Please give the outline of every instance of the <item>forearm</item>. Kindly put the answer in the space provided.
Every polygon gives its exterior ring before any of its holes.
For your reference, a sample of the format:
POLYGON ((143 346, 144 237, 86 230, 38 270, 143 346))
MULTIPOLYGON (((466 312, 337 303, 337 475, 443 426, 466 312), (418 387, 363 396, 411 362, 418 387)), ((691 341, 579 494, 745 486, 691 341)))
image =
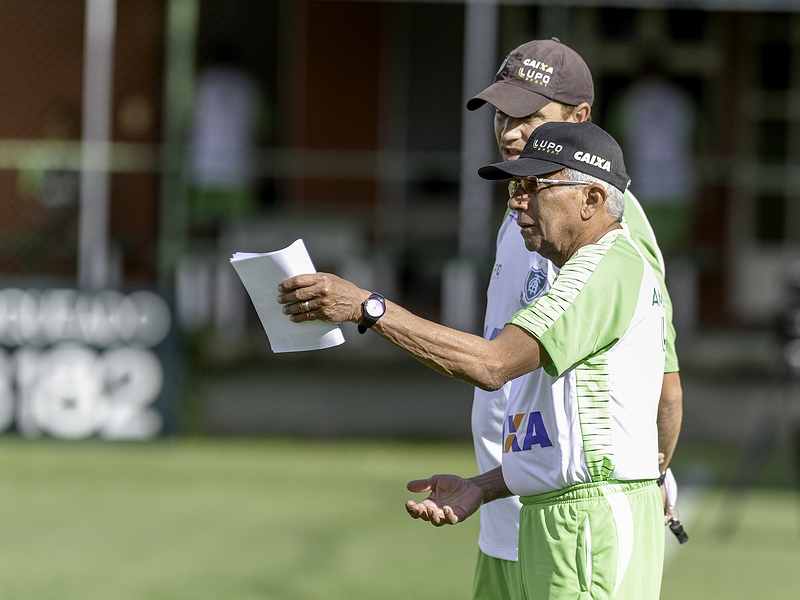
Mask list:
POLYGON ((502 474, 502 467, 498 467, 480 475, 470 478, 469 481, 480 488, 484 497, 483 502, 484 504, 498 499, 513 496, 512 492, 508 488, 502 474))
POLYGON ((448 328, 416 316, 394 303, 388 302, 386 314, 372 327, 373 331, 436 371, 486 390, 495 390, 514 377, 515 363, 519 362, 519 357, 510 357, 500 346, 475 335, 448 328))
MULTIPOLYGON (((373 326, 372 330, 436 371, 487 390, 496 390, 510 380, 550 362, 547 353, 536 339, 521 328, 512 325, 506 326, 491 342, 478 336, 448 328, 416 316, 393 302, 386 301, 386 311, 373 326)), ((363 318, 362 304, 371 293, 334 275, 319 273, 294 276, 279 284, 278 302, 284 305, 282 310, 296 323, 315 320, 339 323, 347 321, 361 323, 363 318)))
POLYGON ((679 372, 664 374, 661 396, 659 401, 657 419, 659 451, 664 454, 664 461, 660 466, 661 471, 666 470, 670 463, 679 437, 682 419, 682 390, 679 372))

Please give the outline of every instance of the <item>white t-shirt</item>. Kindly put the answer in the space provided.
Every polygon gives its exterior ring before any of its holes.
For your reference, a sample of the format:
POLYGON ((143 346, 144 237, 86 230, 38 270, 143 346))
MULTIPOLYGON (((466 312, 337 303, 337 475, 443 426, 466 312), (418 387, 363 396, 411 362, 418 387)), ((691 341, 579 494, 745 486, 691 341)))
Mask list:
MULTIPOLYGON (((548 290, 557 272, 557 268, 548 260, 533 252, 527 251, 518 225, 516 212, 508 211, 497 237, 496 259, 487 292, 487 303, 483 335, 485 339, 493 339, 512 316, 548 290)), ((512 381, 496 391, 486 391, 475 388, 472 415, 472 432, 479 472, 484 473, 501 465, 503 421, 512 381)), ((479 538, 479 547, 487 555, 516 562, 520 504, 516 496, 495 501, 481 506, 480 511, 481 528, 479 538)))

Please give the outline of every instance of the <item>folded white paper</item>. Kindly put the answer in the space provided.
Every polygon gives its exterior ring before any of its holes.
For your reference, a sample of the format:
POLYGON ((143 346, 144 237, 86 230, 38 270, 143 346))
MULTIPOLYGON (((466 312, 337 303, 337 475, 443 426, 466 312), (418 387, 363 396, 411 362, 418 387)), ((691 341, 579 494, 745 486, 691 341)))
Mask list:
POLYGON ((338 325, 319 321, 309 321, 301 323, 292 323, 287 315, 283 314, 282 307, 277 301, 278 291, 277 287, 280 282, 295 275, 316 272, 302 239, 298 239, 288 247, 274 252, 264 253, 251 253, 237 252, 231 257, 230 262, 237 272, 253 303, 270 342, 272 351, 277 353, 323 349, 344 343, 344 337, 338 325))

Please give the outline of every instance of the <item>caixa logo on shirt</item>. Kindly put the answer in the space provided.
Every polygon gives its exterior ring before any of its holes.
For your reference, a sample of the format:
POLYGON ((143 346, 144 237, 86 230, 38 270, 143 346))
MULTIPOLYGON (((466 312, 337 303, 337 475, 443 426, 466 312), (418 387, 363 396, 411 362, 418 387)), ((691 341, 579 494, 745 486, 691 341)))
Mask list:
POLYGON ((537 445, 543 448, 553 445, 548 435, 540 411, 535 411, 527 414, 523 413, 508 416, 504 428, 504 453, 526 451, 537 445))
POLYGON ((535 299, 543 293, 547 280, 547 276, 544 270, 531 267, 527 275, 524 287, 521 294, 521 304, 526 307, 535 299))

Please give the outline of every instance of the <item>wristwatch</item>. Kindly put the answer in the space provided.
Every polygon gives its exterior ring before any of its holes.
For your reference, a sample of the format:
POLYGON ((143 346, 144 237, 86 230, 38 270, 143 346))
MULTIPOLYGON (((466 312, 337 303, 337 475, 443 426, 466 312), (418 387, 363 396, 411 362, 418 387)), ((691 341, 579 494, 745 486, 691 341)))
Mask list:
POLYGON ((368 328, 372 327, 384 314, 386 310, 385 298, 381 295, 377 293, 372 293, 362 304, 362 308, 363 314, 361 322, 358 326, 358 331, 361 335, 366 332, 368 328))

